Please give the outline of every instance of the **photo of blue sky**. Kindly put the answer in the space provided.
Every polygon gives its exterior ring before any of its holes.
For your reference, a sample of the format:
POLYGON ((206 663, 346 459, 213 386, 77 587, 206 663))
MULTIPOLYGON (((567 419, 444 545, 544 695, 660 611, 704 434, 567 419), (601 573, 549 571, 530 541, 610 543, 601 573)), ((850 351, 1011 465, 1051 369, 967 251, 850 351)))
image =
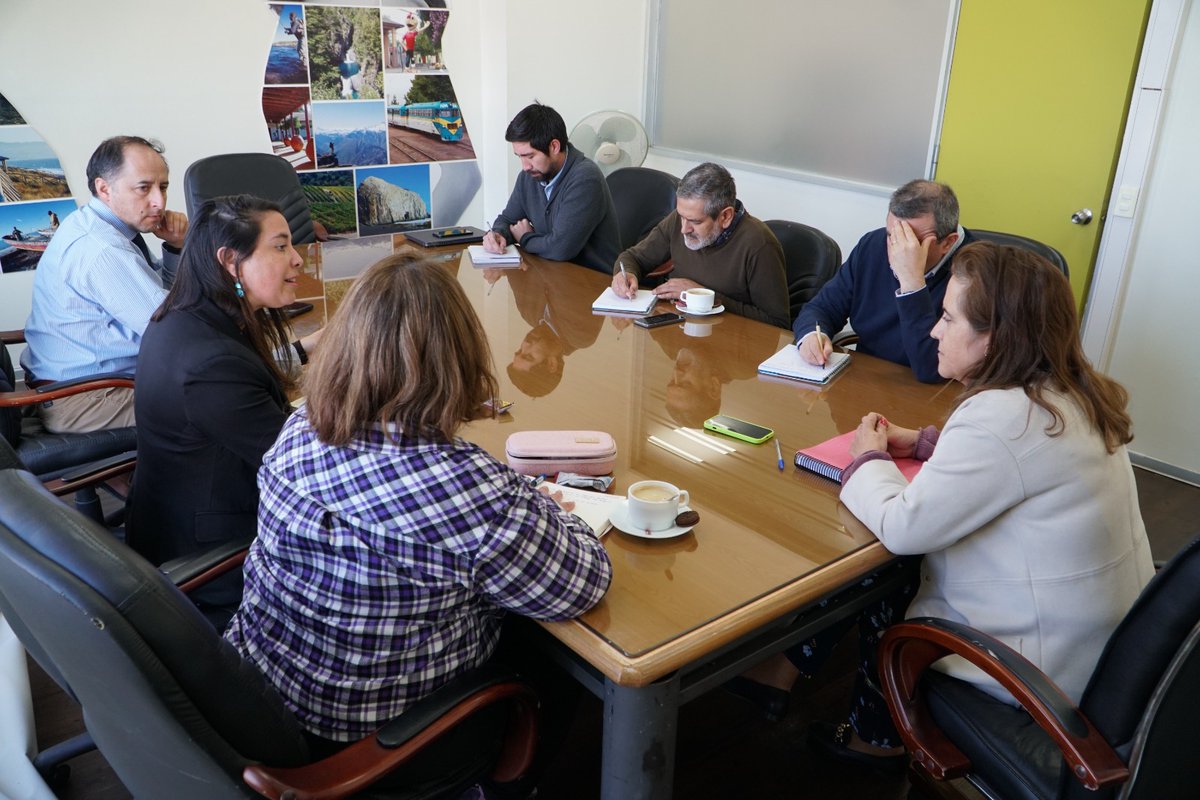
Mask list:
POLYGON ((314 102, 312 106, 318 162, 321 167, 369 166, 387 164, 387 137, 384 104, 382 100, 372 101, 342 101, 314 102), (330 160, 331 156, 336 157, 336 163, 330 160))

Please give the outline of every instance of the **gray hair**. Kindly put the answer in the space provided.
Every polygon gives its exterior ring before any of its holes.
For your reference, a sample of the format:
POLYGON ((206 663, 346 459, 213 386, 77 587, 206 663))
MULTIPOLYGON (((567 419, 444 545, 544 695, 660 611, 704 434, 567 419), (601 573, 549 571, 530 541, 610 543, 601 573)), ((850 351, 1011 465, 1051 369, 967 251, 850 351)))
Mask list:
POLYGON ((917 179, 910 181, 897 189, 891 196, 889 203, 889 212, 897 218, 910 220, 931 212, 934 219, 936 237, 939 241, 957 230, 959 222, 959 204, 954 191, 947 185, 931 181, 917 179))
POLYGON ((708 217, 715 218, 724 208, 735 206, 737 193, 734 179, 724 167, 709 161, 699 165, 686 173, 682 179, 676 191, 677 198, 704 200, 704 212, 708 217))

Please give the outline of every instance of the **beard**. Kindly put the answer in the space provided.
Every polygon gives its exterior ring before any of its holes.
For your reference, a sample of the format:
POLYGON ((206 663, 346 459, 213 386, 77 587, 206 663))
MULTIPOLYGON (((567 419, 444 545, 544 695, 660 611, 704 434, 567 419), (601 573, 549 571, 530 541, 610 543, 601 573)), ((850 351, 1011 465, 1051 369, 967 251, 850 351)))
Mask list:
POLYGON ((709 236, 705 237, 683 235, 683 240, 685 245, 689 250, 696 251, 704 248, 712 244, 724 231, 718 227, 709 236))

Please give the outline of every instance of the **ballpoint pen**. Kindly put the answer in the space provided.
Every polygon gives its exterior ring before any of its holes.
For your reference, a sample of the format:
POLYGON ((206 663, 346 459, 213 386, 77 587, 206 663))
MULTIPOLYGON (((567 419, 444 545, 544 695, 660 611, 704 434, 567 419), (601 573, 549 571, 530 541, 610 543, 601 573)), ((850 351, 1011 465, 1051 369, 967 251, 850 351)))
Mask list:
MULTIPOLYGON (((817 336, 817 345, 819 350, 823 353, 823 348, 820 344, 821 331, 819 323, 816 323, 815 328, 815 332, 817 336)), ((827 364, 823 361, 821 365, 823 370, 826 368, 827 364)))
POLYGON ((776 437, 774 442, 778 460, 778 468, 781 472, 785 470, 785 463, 783 458, 779 441, 778 437, 776 437))
POLYGON ((619 270, 621 274, 624 283, 627 291, 628 283, 628 278, 627 273, 623 264, 623 261, 619 261, 619 270))

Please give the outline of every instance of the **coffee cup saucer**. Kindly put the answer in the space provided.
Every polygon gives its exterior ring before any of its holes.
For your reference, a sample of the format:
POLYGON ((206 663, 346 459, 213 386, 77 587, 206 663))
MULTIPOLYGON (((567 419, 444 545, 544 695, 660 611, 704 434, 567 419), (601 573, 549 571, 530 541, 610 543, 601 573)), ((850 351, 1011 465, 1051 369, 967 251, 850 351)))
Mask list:
POLYGON ((707 316, 716 315, 724 312, 725 308, 723 304, 714 306, 713 308, 707 311, 689 310, 688 306, 675 300, 673 304, 677 311, 688 315, 703 316, 707 316))
MULTIPOLYGON (((640 529, 631 524, 628 515, 628 505, 626 501, 618 504, 614 504, 610 513, 610 521, 614 527, 624 533, 640 538, 657 540, 674 538, 685 534, 691 531, 696 525, 682 526, 675 525, 667 529, 650 531, 645 529, 640 529)), ((690 506, 683 505, 679 506, 679 513, 690 510, 690 506)))

